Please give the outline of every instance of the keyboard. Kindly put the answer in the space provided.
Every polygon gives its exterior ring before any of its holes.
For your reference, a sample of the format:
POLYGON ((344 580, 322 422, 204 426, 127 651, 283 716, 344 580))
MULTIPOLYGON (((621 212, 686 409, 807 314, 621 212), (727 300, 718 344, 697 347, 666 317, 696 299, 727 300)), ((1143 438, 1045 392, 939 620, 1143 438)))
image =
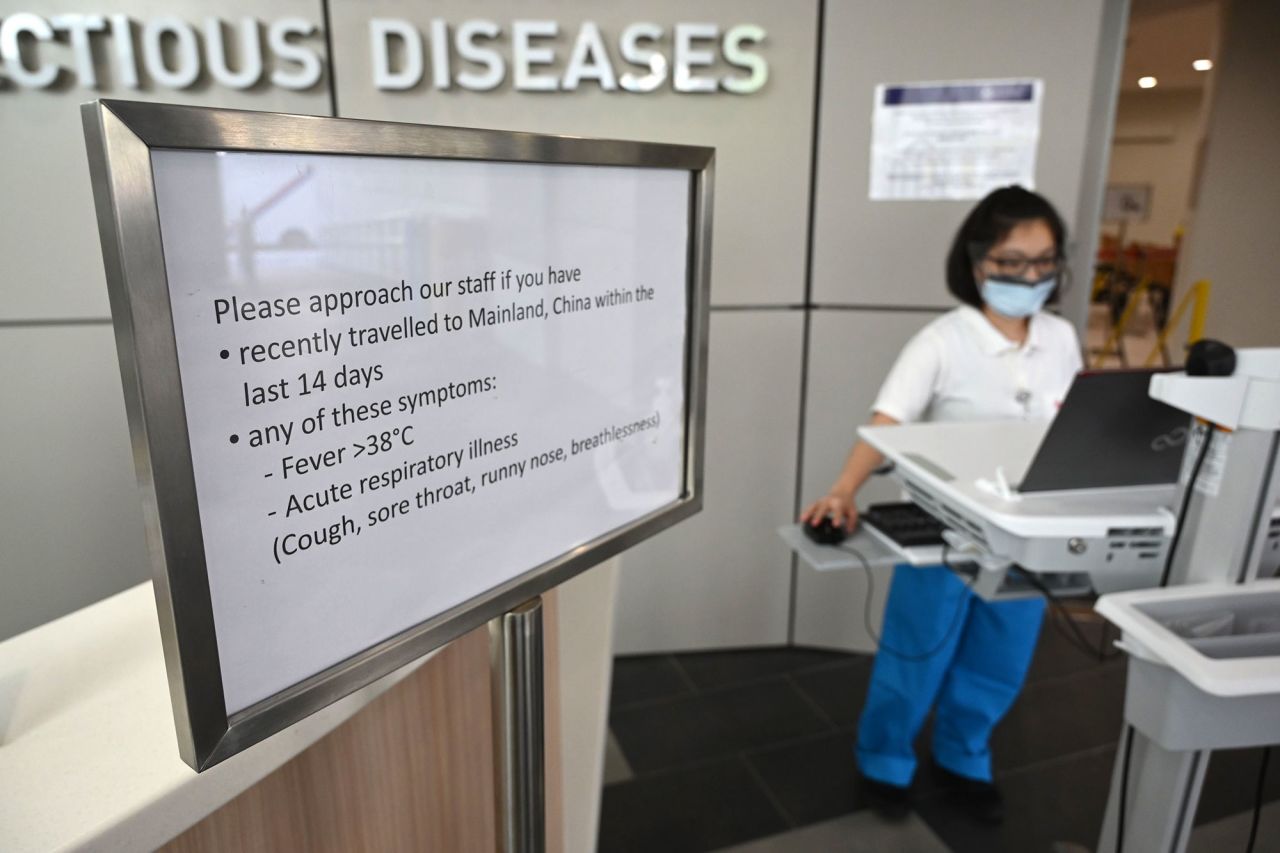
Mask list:
POLYGON ((874 504, 861 513, 860 519, 903 548, 935 547, 945 545, 942 535, 945 526, 913 502, 874 504))

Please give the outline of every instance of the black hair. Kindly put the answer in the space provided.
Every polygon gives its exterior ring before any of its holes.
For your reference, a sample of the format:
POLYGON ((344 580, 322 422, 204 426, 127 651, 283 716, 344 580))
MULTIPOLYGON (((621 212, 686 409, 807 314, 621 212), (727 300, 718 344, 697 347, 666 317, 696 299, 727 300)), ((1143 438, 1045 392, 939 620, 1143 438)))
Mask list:
POLYGON ((1020 223, 1037 220, 1044 221, 1053 235, 1057 252, 1065 252, 1066 228, 1061 217, 1051 203, 1040 195, 1016 184, 992 191, 973 208, 957 231, 946 260, 946 278, 948 290, 959 300, 981 310, 983 302, 974 274, 975 261, 983 257, 994 246, 1003 240, 1020 223))

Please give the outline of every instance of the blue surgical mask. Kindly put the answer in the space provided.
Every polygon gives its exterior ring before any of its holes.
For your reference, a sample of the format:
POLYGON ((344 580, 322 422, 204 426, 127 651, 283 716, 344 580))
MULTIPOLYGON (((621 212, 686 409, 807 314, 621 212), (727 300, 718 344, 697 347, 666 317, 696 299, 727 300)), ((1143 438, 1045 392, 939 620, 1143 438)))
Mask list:
POLYGON ((984 280, 981 287, 981 295, 985 303, 996 312, 1006 317, 1023 318, 1032 316, 1044 306, 1055 287, 1057 282, 1056 276, 1050 276, 1037 282, 1031 283, 1002 280, 997 277, 989 277, 984 280))

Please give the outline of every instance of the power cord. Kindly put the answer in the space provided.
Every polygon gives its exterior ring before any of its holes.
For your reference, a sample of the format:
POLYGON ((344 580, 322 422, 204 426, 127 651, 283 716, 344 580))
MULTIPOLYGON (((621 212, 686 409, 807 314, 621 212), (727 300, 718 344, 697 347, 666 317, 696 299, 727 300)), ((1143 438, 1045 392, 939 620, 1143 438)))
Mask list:
POLYGON ((1251 827, 1246 849, 1246 853, 1251 853, 1254 849, 1263 803, 1264 787, 1271 749, 1267 746, 1264 750, 1258 775, 1255 796, 1255 802, 1251 827))
POLYGON ((1125 724, 1125 742, 1123 751, 1122 768, 1117 818, 1116 853, 1122 853, 1125 834, 1125 817, 1127 810, 1127 790, 1134 735, 1134 728, 1132 724, 1125 724))
POLYGON ((1175 555, 1183 532, 1186 518, 1199 474, 1207 455, 1214 433, 1212 425, 1205 425, 1202 430, 1203 441, 1192 468, 1178 514, 1173 536, 1159 584, 1159 589, 1168 586, 1174 562, 1175 555))
MULTIPOLYGON (((922 662, 933 658, 947 646, 959 625, 968 605, 967 596, 962 593, 951 621, 950 627, 934 648, 923 654, 909 654, 895 649, 885 644, 872 627, 871 603, 874 597, 875 585, 874 574, 869 562, 860 552, 849 546, 841 544, 834 546, 857 557, 866 575, 868 588, 864 601, 864 624, 868 633, 877 644, 878 651, 882 651, 907 662, 922 662)), ((963 574, 949 564, 947 557, 948 547, 943 544, 942 565, 957 575, 963 574)), ((976 579, 976 574, 966 582, 964 592, 969 592, 976 579)))
POLYGON ((1060 618, 1052 620, 1059 633, 1081 652, 1101 662, 1111 660, 1121 655, 1121 651, 1114 649, 1110 651, 1106 648, 1106 637, 1105 633, 1101 644, 1097 646, 1090 642, 1080 629, 1058 596, 1051 590, 1033 573, 1020 566, 1014 565, 1010 569, 1027 581, 1047 600, 1054 612, 1060 618), (1063 629, 1064 623, 1070 634, 1063 629))

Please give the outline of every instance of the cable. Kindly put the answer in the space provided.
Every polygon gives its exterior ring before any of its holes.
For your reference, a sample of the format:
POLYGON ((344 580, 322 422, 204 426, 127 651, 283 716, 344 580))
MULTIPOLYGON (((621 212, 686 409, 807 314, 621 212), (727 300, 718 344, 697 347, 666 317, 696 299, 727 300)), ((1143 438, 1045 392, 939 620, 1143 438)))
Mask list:
MULTIPOLYGON (((907 662, 923 662, 937 655, 946 647, 959 625, 968 605, 967 596, 962 593, 948 630, 934 648, 926 653, 917 655, 905 653, 886 645, 872 627, 871 602, 874 597, 875 583, 873 571, 868 560, 857 550, 846 545, 836 545, 839 549, 855 556, 860 562, 866 574, 868 589, 864 601, 864 624, 868 633, 877 644, 878 649, 907 662)), ((961 574, 947 562, 948 547, 943 544, 942 564, 956 575, 961 574)), ((976 574, 965 585, 964 592, 969 592, 976 578, 976 574)))
POLYGON ((1181 539, 1186 518, 1199 474, 1208 452, 1214 433, 1212 425, 1205 425, 1202 434, 1204 438, 1191 471, 1179 511, 1173 536, 1158 588, 1163 588, 1167 586, 1171 575, 1177 548, 1181 539))
POLYGON ((1060 634, 1083 653, 1102 662, 1118 657, 1122 652, 1115 650, 1108 652, 1105 640, 1105 632, 1101 645, 1096 646, 1087 639, 1059 598, 1034 574, 1020 566, 1014 565, 1010 568, 1028 581, 1048 602, 1054 611, 1060 618, 1052 621, 1060 634), (1062 629, 1063 622, 1070 630, 1070 635, 1062 629))
POLYGON ((1264 749, 1257 780, 1254 809, 1251 828, 1245 853, 1253 853, 1263 804, 1264 786, 1270 754, 1270 746, 1264 749))
POLYGON ((1125 830, 1125 816, 1127 808, 1127 791, 1134 734, 1134 728, 1131 723, 1125 725, 1125 742, 1123 754, 1121 779, 1119 793, 1119 805, 1117 817, 1116 853, 1122 853, 1123 849, 1125 830))
POLYGON ((1094 647, 1083 634, 1055 594, 1035 575, 1022 567, 1017 565, 1013 565, 1009 568, 1028 581, 1047 601, 1056 614, 1062 618, 1071 632, 1070 636, 1061 630, 1061 620, 1053 620, 1055 624, 1066 639, 1088 656, 1104 660, 1103 650, 1094 647))

